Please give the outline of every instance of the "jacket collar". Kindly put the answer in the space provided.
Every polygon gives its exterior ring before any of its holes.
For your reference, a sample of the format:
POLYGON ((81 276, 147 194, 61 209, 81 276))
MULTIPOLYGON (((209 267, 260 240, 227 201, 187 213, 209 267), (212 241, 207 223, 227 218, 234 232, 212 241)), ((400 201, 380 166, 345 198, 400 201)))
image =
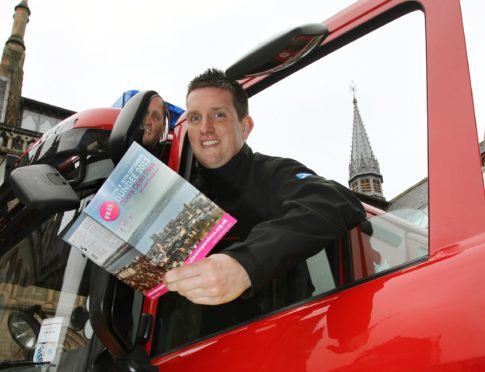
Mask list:
POLYGON ((227 163, 221 167, 214 169, 206 168, 199 164, 197 164, 198 170, 198 174, 207 185, 211 194, 214 193, 221 196, 236 192, 238 195, 245 184, 247 180, 247 176, 253 156, 253 152, 249 146, 245 143, 239 152, 227 163))

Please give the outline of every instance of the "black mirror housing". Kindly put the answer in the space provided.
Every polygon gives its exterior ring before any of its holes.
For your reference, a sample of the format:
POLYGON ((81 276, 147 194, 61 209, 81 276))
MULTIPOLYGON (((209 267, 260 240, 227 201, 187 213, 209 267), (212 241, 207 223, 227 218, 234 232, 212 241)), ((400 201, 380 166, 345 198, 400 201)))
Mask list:
POLYGON ((47 209, 48 211, 53 213, 75 209, 79 207, 80 201, 79 197, 71 186, 56 169, 47 164, 35 164, 14 169, 9 176, 9 183, 15 195, 20 201, 20 202, 28 207, 39 210, 47 209))
POLYGON ((142 133, 140 129, 148 103, 152 96, 156 95, 158 93, 151 90, 147 90, 138 93, 125 104, 118 116, 113 127, 109 140, 109 148, 112 159, 115 165, 119 162, 133 141, 141 142, 142 133))
POLYGON ((315 48, 328 36, 329 32, 325 25, 321 23, 313 23, 299 26, 283 32, 260 44, 250 52, 228 68, 225 74, 234 80, 263 75, 281 70, 289 66, 303 58, 315 48))

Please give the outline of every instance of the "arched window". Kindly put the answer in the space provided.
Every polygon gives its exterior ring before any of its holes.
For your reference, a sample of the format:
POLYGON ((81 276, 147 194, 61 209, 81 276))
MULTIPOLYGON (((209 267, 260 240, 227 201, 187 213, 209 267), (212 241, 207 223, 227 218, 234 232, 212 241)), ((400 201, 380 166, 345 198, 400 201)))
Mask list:
POLYGON ((23 149, 23 144, 24 142, 20 136, 15 136, 12 142, 12 148, 16 150, 22 151, 23 149))
POLYGON ((367 178, 361 180, 361 188, 362 192, 370 192, 371 190, 370 180, 367 178))

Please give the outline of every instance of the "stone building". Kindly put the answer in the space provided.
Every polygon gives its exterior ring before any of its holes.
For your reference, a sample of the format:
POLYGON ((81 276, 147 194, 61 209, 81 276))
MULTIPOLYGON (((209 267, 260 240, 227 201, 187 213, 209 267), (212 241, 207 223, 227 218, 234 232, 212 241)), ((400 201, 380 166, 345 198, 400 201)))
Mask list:
POLYGON ((30 15, 30 11, 27 0, 22 0, 14 9, 12 32, 5 44, 2 55, 0 66, 0 180, 3 180, 8 154, 16 156, 20 155, 43 133, 75 112, 61 108, 31 99, 26 98, 21 95, 24 74, 23 69, 26 47, 24 41, 24 37, 30 15))
MULTIPOLYGON (((3 183, 6 166, 9 160, 21 155, 44 132, 75 112, 27 98, 22 97, 23 69, 26 47, 24 43, 24 37, 30 14, 27 0, 23 0, 14 9, 12 33, 5 43, 0 64, 0 184, 3 183)), ((16 247, 0 257, 0 266, 5 269, 0 275, 0 332, 8 333, 7 320, 10 311, 25 309, 39 303, 44 303, 43 310, 51 317, 56 307, 48 307, 59 301, 60 292, 68 251, 62 247, 54 248, 47 245, 44 250, 40 239, 36 239, 35 231, 31 233, 32 238, 19 242, 16 247), (46 285, 33 285, 34 278, 38 282, 46 285)), ((8 338, 3 338, 0 347, 0 360, 16 354, 10 348, 20 348, 8 338)), ((75 348, 86 342, 74 332, 68 332, 71 337, 67 337, 63 347, 75 348), (74 339, 74 344, 67 346, 74 339)), ((44 229, 45 236, 55 236, 59 226, 49 223, 44 229)), ((82 305, 84 300, 78 295, 76 305, 82 305)))

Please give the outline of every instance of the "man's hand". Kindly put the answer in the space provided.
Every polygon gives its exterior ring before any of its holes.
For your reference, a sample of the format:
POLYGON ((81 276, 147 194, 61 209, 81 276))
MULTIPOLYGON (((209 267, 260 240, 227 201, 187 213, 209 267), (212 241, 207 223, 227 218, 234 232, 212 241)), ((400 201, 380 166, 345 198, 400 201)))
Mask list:
POLYGON ((191 301, 198 304, 215 305, 226 303, 240 296, 245 290, 251 286, 250 280, 248 275, 244 268, 233 258, 225 254, 214 254, 198 262, 176 268, 167 272, 164 278, 164 283, 169 290, 177 292, 191 301))

